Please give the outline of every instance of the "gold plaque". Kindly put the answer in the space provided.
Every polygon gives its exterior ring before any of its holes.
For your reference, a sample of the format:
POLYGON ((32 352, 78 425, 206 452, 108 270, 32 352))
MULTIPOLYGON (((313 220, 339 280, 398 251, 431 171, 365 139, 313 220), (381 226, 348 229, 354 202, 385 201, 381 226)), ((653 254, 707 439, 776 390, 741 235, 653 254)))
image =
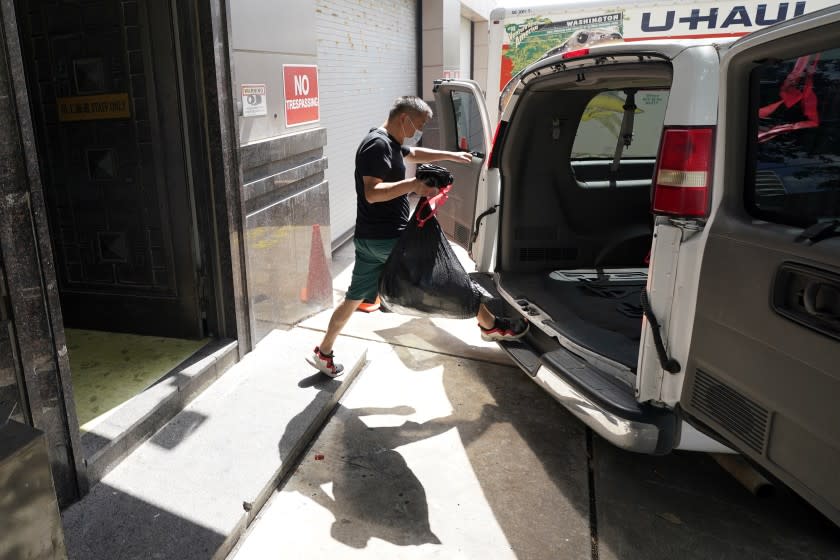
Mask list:
POLYGON ((59 121, 66 122, 130 118, 129 97, 127 93, 118 93, 114 94, 106 94, 57 98, 59 121))

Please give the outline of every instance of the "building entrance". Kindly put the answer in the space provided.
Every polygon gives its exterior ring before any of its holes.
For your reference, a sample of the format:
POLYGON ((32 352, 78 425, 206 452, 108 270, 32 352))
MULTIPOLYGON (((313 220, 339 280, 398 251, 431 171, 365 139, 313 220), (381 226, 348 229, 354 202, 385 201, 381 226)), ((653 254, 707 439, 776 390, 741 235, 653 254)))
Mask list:
POLYGON ((64 324, 71 328, 196 339, 206 336, 202 320, 202 263, 190 153, 189 135, 174 7, 168 1, 138 2, 109 1, 68 3, 39 0, 19 1, 18 17, 42 174, 64 324))
POLYGON ((48 221, 76 413, 82 435, 109 411, 156 383, 216 336, 207 320, 212 290, 207 278, 208 182, 202 180, 201 128, 194 99, 201 74, 192 58, 192 33, 186 9, 172 0, 59 2, 43 0, 18 0, 16 12, 48 221))
POLYGON ((175 410, 165 395, 188 388, 183 405, 220 371, 250 349, 242 235, 242 211, 226 29, 219 1, 183 2, 172 0, 18 0, 0 4, 0 151, 0 319, 0 423, 16 421, 43 431, 59 504, 71 504, 114 463, 175 410), (192 355, 189 364, 202 363, 186 377, 176 365, 192 355), (98 419, 107 432, 86 430, 85 425, 98 419), (140 391, 145 395, 123 407, 113 408, 140 391), (108 409, 114 409, 114 422, 101 422, 108 409))

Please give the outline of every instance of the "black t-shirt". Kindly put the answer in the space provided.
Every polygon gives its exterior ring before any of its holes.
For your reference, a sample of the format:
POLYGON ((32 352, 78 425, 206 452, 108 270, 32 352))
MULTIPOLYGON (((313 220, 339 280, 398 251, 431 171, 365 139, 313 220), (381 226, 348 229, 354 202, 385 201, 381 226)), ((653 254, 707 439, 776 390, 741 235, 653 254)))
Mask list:
POLYGON ((405 180, 405 166, 403 157, 409 153, 408 149, 403 147, 382 128, 373 128, 363 139, 357 151, 355 159, 355 184, 357 196, 357 212, 355 236, 360 239, 385 239, 398 238, 408 223, 410 208, 407 194, 388 201, 370 204, 365 198, 363 176, 369 176, 378 178, 387 183, 405 180))

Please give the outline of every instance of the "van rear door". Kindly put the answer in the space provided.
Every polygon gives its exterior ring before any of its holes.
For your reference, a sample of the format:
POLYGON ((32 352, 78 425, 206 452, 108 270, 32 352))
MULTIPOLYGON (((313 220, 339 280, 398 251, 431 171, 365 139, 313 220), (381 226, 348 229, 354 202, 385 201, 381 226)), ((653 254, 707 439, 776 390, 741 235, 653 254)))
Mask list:
POLYGON ((684 412, 698 423, 725 437, 731 445, 790 486, 835 522, 840 524, 840 402, 840 135, 840 7, 835 6, 754 34, 736 43, 722 59, 720 122, 716 143, 712 216, 702 262, 692 338, 681 405, 684 412))
POLYGON ((490 147, 490 123, 483 97, 478 84, 473 81, 437 80, 434 87, 437 115, 440 127, 440 150, 467 151, 473 154, 472 162, 468 164, 449 162, 444 164, 456 178, 447 203, 439 210, 437 217, 446 235, 459 245, 470 250, 476 214, 476 205, 485 194, 482 189, 486 183, 486 168, 485 163, 490 147))

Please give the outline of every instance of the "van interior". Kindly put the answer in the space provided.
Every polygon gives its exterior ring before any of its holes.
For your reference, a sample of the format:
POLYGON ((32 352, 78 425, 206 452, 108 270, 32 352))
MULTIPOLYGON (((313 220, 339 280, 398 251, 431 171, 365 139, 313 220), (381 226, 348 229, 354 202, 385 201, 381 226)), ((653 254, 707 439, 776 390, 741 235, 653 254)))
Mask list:
MULTIPOLYGON (((652 180, 672 77, 670 64, 659 61, 593 69, 584 73, 560 72, 532 80, 522 93, 510 117, 500 160, 502 182, 499 255, 497 260, 498 284, 516 299, 526 317, 532 304, 553 318, 549 326, 578 351, 597 354, 601 365, 605 357, 611 371, 630 386, 634 386, 643 314, 639 298, 647 280, 647 268, 653 228, 651 209, 652 180)), ((546 353, 558 342, 535 332, 533 343, 544 343, 546 353)))

